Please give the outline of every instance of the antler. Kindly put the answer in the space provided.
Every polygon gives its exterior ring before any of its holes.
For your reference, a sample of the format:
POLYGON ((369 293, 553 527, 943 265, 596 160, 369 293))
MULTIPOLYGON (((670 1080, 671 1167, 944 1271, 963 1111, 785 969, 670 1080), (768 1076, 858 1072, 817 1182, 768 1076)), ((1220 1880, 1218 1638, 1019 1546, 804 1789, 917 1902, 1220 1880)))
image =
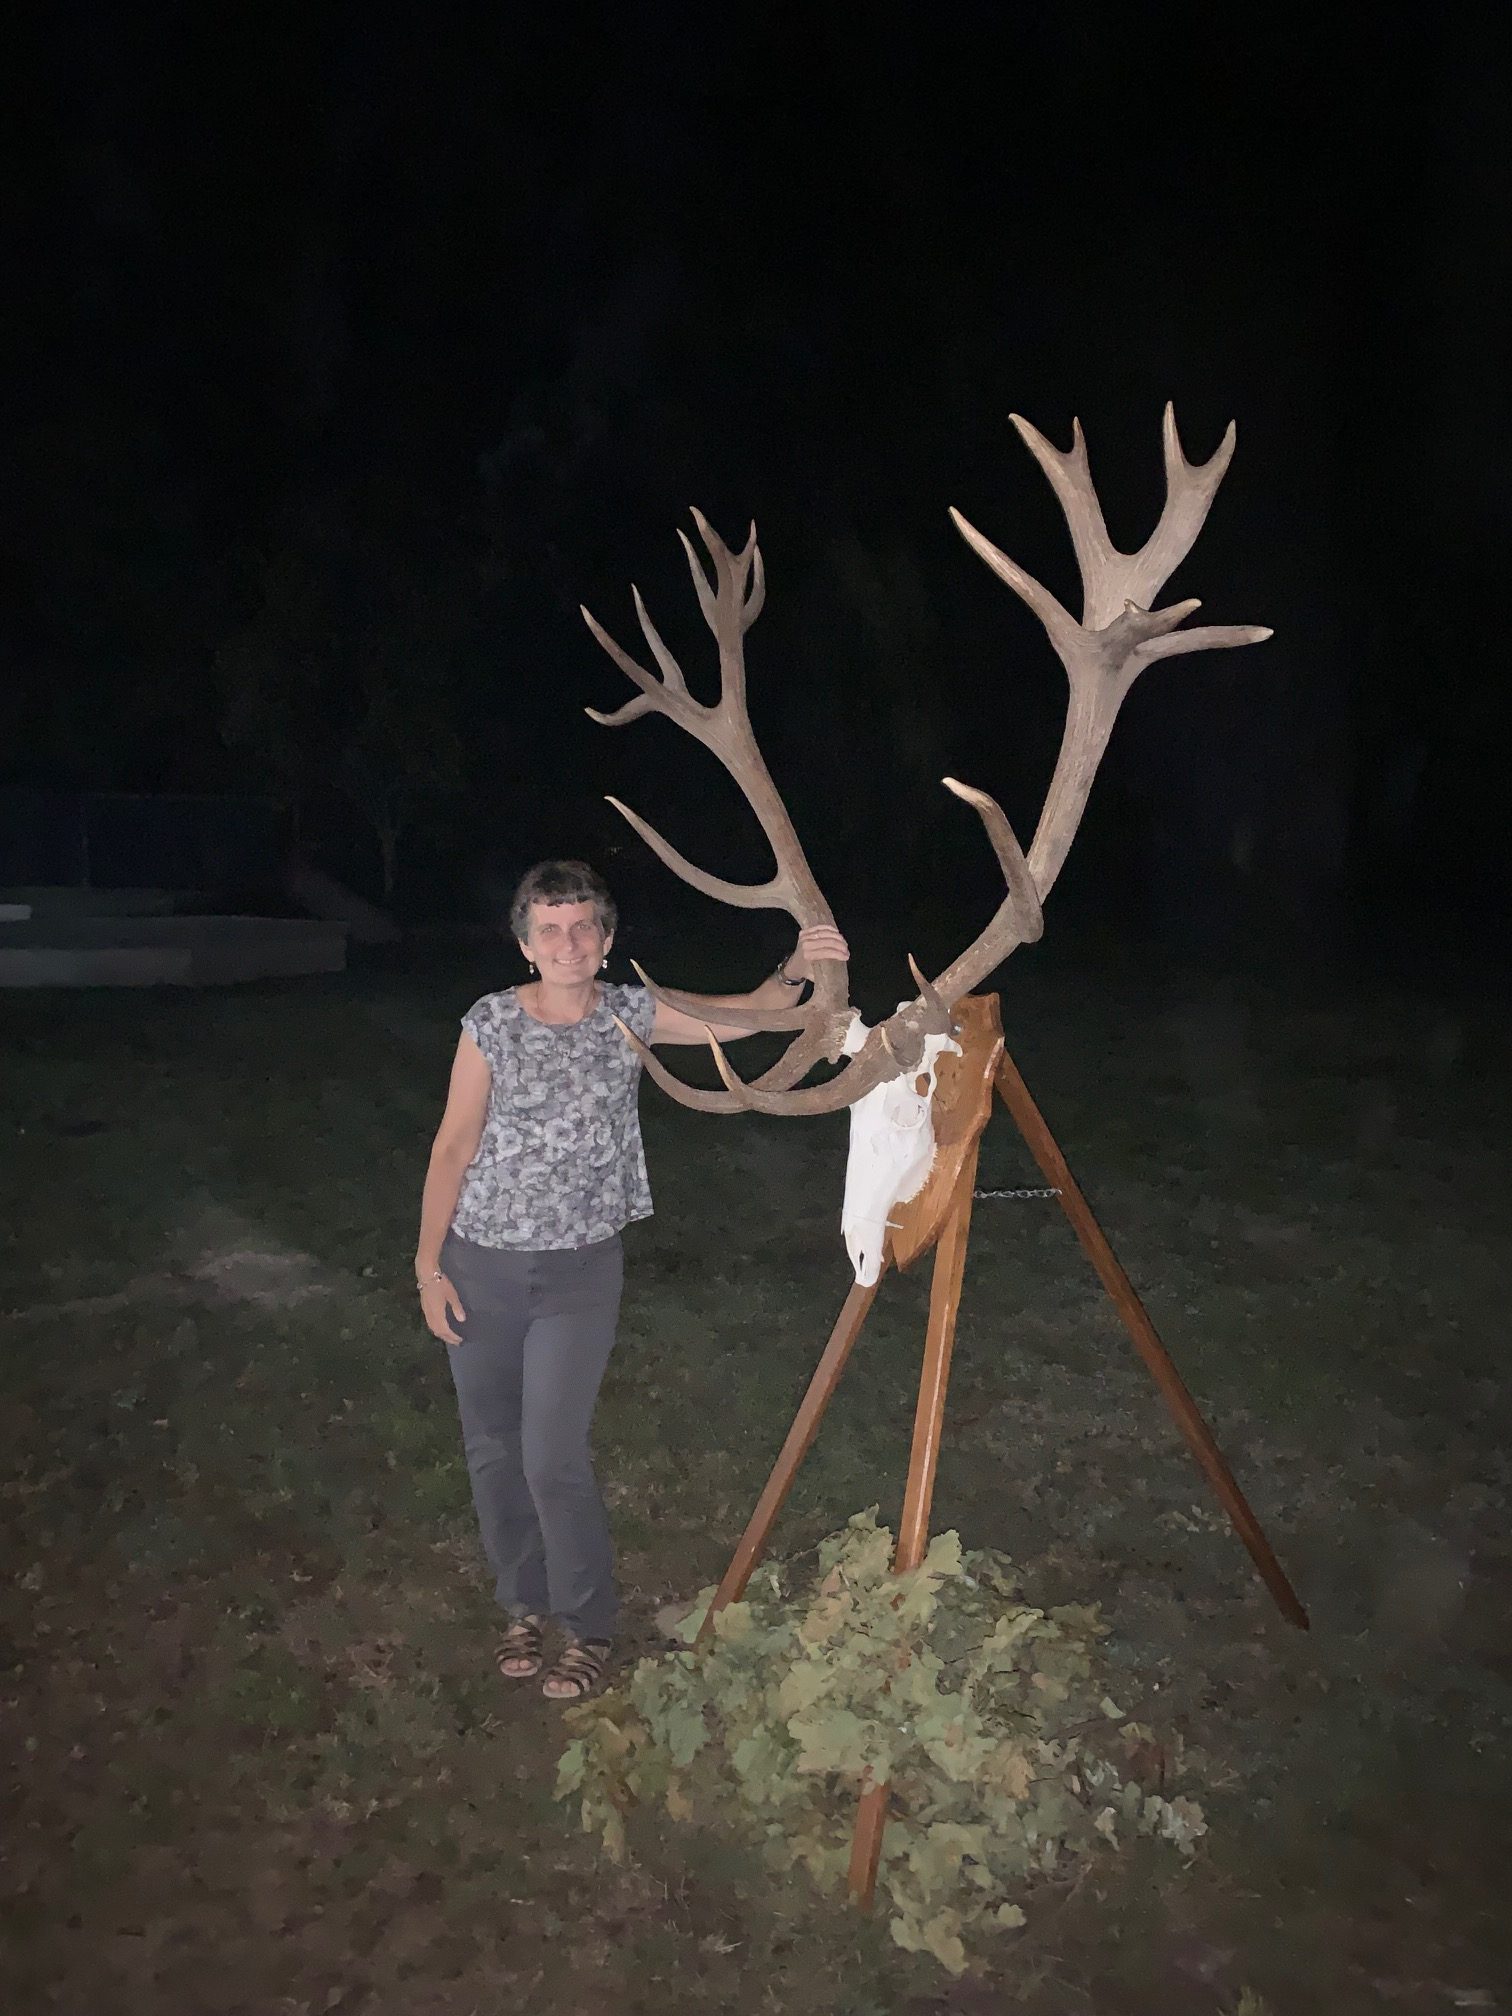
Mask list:
POLYGON ((1237 430, 1231 422, 1215 455, 1204 465, 1186 461, 1171 405, 1164 412, 1163 441, 1167 495, 1157 528, 1136 555, 1124 554, 1111 543, 1092 479, 1081 424, 1074 421, 1072 448, 1064 454, 1018 414, 1010 417, 1047 476, 1064 510, 1079 565, 1084 599, 1080 624, 1042 585, 983 536, 953 507, 950 515, 964 539, 1040 618, 1067 672, 1070 690, 1067 721, 1054 773, 1027 860, 1017 877, 1004 853, 1003 834, 1018 854, 1006 821, 991 800, 946 780, 948 787, 977 807, 995 840, 1010 892, 984 931, 934 983, 940 996, 950 1004, 975 987, 1016 948, 1039 934, 1024 927, 1050 892, 1070 849, 1121 704, 1137 676, 1150 662, 1180 654, 1263 642, 1274 633, 1261 626, 1178 627, 1202 605, 1193 598, 1156 612, 1149 605, 1195 543, 1234 451, 1237 430), (1025 878, 1035 895, 1031 912, 1025 878))
MULTIPOLYGON (((722 690, 717 704, 707 706, 691 696, 679 665, 658 634, 637 588, 632 589, 639 625, 662 676, 658 678, 623 650, 584 607, 582 614, 595 639, 641 692, 613 713, 585 710, 599 724, 616 728, 652 711, 663 714, 704 744, 724 765, 750 804, 773 851, 776 872, 763 884, 740 884, 711 874, 692 863, 641 817, 613 796, 608 800, 670 869, 705 894, 738 907, 786 909, 801 927, 833 923, 833 915, 820 891, 754 737, 747 708, 743 637, 763 607, 766 580, 753 524, 744 548, 735 555, 695 508, 692 517, 713 565, 713 586, 688 537, 679 530, 701 609, 718 645, 722 690)), ((637 967, 653 997, 689 1014, 757 1029, 800 1032, 778 1063, 741 1096, 692 1088, 671 1074, 633 1032, 625 1030, 655 1080, 683 1103, 703 1110, 730 1111, 797 1084, 822 1057, 839 1058, 852 1019, 845 961, 817 961, 814 996, 803 1008, 771 1012, 729 1010, 699 995, 661 989, 637 967)))

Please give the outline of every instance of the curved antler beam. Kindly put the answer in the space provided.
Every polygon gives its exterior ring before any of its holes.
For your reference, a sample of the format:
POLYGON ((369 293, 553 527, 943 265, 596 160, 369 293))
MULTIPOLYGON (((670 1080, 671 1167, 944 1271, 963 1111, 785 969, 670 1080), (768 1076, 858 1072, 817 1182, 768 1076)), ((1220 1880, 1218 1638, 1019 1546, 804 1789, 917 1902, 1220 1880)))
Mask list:
POLYGON ((729 1095, 737 1107, 781 1117, 830 1113, 848 1108, 878 1084, 899 1074, 898 1060, 883 1026, 870 1032, 862 1048, 848 1064, 832 1078, 821 1083, 789 1089, 764 1089, 761 1083, 747 1083, 734 1072, 718 1040, 710 1030, 708 1040, 729 1095))

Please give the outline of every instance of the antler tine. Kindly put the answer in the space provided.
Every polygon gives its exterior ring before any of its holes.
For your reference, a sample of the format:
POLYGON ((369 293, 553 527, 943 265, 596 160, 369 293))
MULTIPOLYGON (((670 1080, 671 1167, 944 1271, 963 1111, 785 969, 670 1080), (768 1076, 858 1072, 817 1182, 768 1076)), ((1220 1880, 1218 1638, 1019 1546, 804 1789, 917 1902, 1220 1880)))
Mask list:
POLYGON ((641 629, 662 673, 666 686, 679 693, 687 693, 686 683, 680 667, 662 640, 646 608, 638 587, 632 583, 632 595, 641 629))
POLYGON ((1009 821, 995 800, 988 794, 948 776, 941 780, 945 788, 977 811, 983 822, 1008 886, 1010 903, 1021 942, 1035 943, 1043 933, 1043 917, 1039 893, 1025 857, 1009 821))
POLYGON ((731 549, 698 506, 689 505, 689 511, 700 537, 709 553, 717 574, 722 576, 728 569, 733 557, 731 549))
POLYGON ((729 1093, 692 1086, 672 1074, 643 1039, 618 1016, 612 1016, 613 1020, 622 1037, 639 1056, 649 1076, 678 1103, 696 1111, 716 1113, 731 1113, 744 1109, 744 1103, 729 1093))
POLYGON ((955 1035, 956 1027, 949 1007, 920 968, 913 954, 909 952, 906 956, 911 976, 928 1013, 928 1025, 932 1033, 955 1035))
POLYGON ((1062 638, 1068 643, 1081 627, 1055 596, 969 522, 957 508, 949 507, 948 514, 961 536, 995 574, 1013 589, 1044 625, 1059 650, 1062 638))
POLYGON ((584 706, 584 713, 599 725, 614 727, 622 726, 648 713, 661 711, 654 697, 647 695, 640 695, 625 703, 619 709, 607 712, 584 706))
POLYGON ((1009 419, 1052 484, 1066 517, 1084 588, 1083 623, 1091 621, 1091 601, 1095 587, 1111 563, 1124 558, 1112 544, 1091 474, 1085 439, 1079 418, 1073 418, 1073 439, 1070 451, 1059 451, 1033 424, 1019 414, 1011 414, 1009 419))
POLYGON ((764 563, 759 547, 755 545, 756 531, 754 521, 751 527, 750 538, 753 549, 751 584, 742 608, 742 630, 748 629, 754 622, 764 606, 766 589, 764 563))
POLYGON ((706 895, 740 908, 783 908, 784 891, 777 876, 761 885, 736 883, 709 873, 690 861, 646 821, 614 796, 606 794, 606 799, 675 874, 706 895))
POLYGON ((1043 931, 1043 918, 1039 892, 1029 865, 1005 814, 990 795, 946 776, 942 781, 946 789, 977 811, 991 841, 1007 885, 1007 893, 985 928, 935 982, 935 998, 950 1006, 973 990, 1021 944, 1037 942, 1043 931))
POLYGON ((601 625, 585 605, 580 605, 580 612, 590 632, 601 647, 634 684, 641 688, 653 706, 661 706, 662 683, 630 656, 601 625))
POLYGON ((1151 639, 1137 646, 1133 655, 1142 665, 1161 659, 1211 649, 1235 648, 1268 640, 1275 634, 1271 627, 1248 625, 1202 626, 1151 639))
MULTIPOLYGON (((685 552, 703 616, 710 629, 718 634, 718 613, 715 589, 711 588, 708 578, 691 542, 682 528, 677 527, 677 536, 685 552)), ((700 522, 700 515, 694 509, 695 522, 700 522)), ((714 554, 716 573, 718 568, 718 556, 714 554)))
POLYGON ((1130 595, 1141 607, 1150 608, 1158 592, 1189 553, 1207 517, 1218 488, 1230 464, 1237 442, 1237 426, 1231 420, 1214 455, 1204 464, 1190 464, 1183 451, 1172 402, 1167 402, 1163 415, 1162 440, 1167 495, 1157 527, 1132 561, 1130 595))
POLYGON ((718 1019, 730 1026, 754 1032, 796 1032, 808 1029, 816 1019, 813 1003, 794 1008, 771 1010, 743 1009, 716 1002, 707 997, 658 985, 638 962, 631 960, 631 965, 642 984, 655 1000, 696 1019, 706 1019, 711 1009, 717 1009, 718 1019))

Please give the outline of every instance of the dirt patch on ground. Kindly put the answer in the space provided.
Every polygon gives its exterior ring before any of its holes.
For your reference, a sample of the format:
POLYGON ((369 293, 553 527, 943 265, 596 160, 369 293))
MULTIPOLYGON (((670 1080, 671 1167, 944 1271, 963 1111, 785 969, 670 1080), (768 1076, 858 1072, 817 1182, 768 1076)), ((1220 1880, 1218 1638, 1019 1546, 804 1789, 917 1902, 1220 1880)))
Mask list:
POLYGON ((123 1288, 107 1293, 37 1303, 7 1312, 7 1320, 21 1322, 58 1318, 104 1318, 157 1304, 198 1305, 235 1304, 277 1310, 350 1289, 352 1285, 307 1252, 270 1242, 266 1231, 223 1210, 209 1206, 174 1242, 178 1252, 174 1265, 136 1276, 123 1288))

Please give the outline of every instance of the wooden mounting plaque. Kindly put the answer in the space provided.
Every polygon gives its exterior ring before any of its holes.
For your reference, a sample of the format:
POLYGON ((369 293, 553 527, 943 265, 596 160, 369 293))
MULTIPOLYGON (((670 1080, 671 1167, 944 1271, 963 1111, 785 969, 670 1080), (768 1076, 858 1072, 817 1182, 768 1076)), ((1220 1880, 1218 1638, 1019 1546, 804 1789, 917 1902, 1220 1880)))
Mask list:
POLYGON ((903 1270, 937 1243, 966 1157, 982 1133, 992 1110, 995 1077, 1005 1045, 997 995, 966 996, 953 1009, 962 1054, 945 1053, 939 1064, 932 1108, 936 1155, 923 1188, 910 1202, 894 1207, 887 1251, 893 1264, 903 1270))

